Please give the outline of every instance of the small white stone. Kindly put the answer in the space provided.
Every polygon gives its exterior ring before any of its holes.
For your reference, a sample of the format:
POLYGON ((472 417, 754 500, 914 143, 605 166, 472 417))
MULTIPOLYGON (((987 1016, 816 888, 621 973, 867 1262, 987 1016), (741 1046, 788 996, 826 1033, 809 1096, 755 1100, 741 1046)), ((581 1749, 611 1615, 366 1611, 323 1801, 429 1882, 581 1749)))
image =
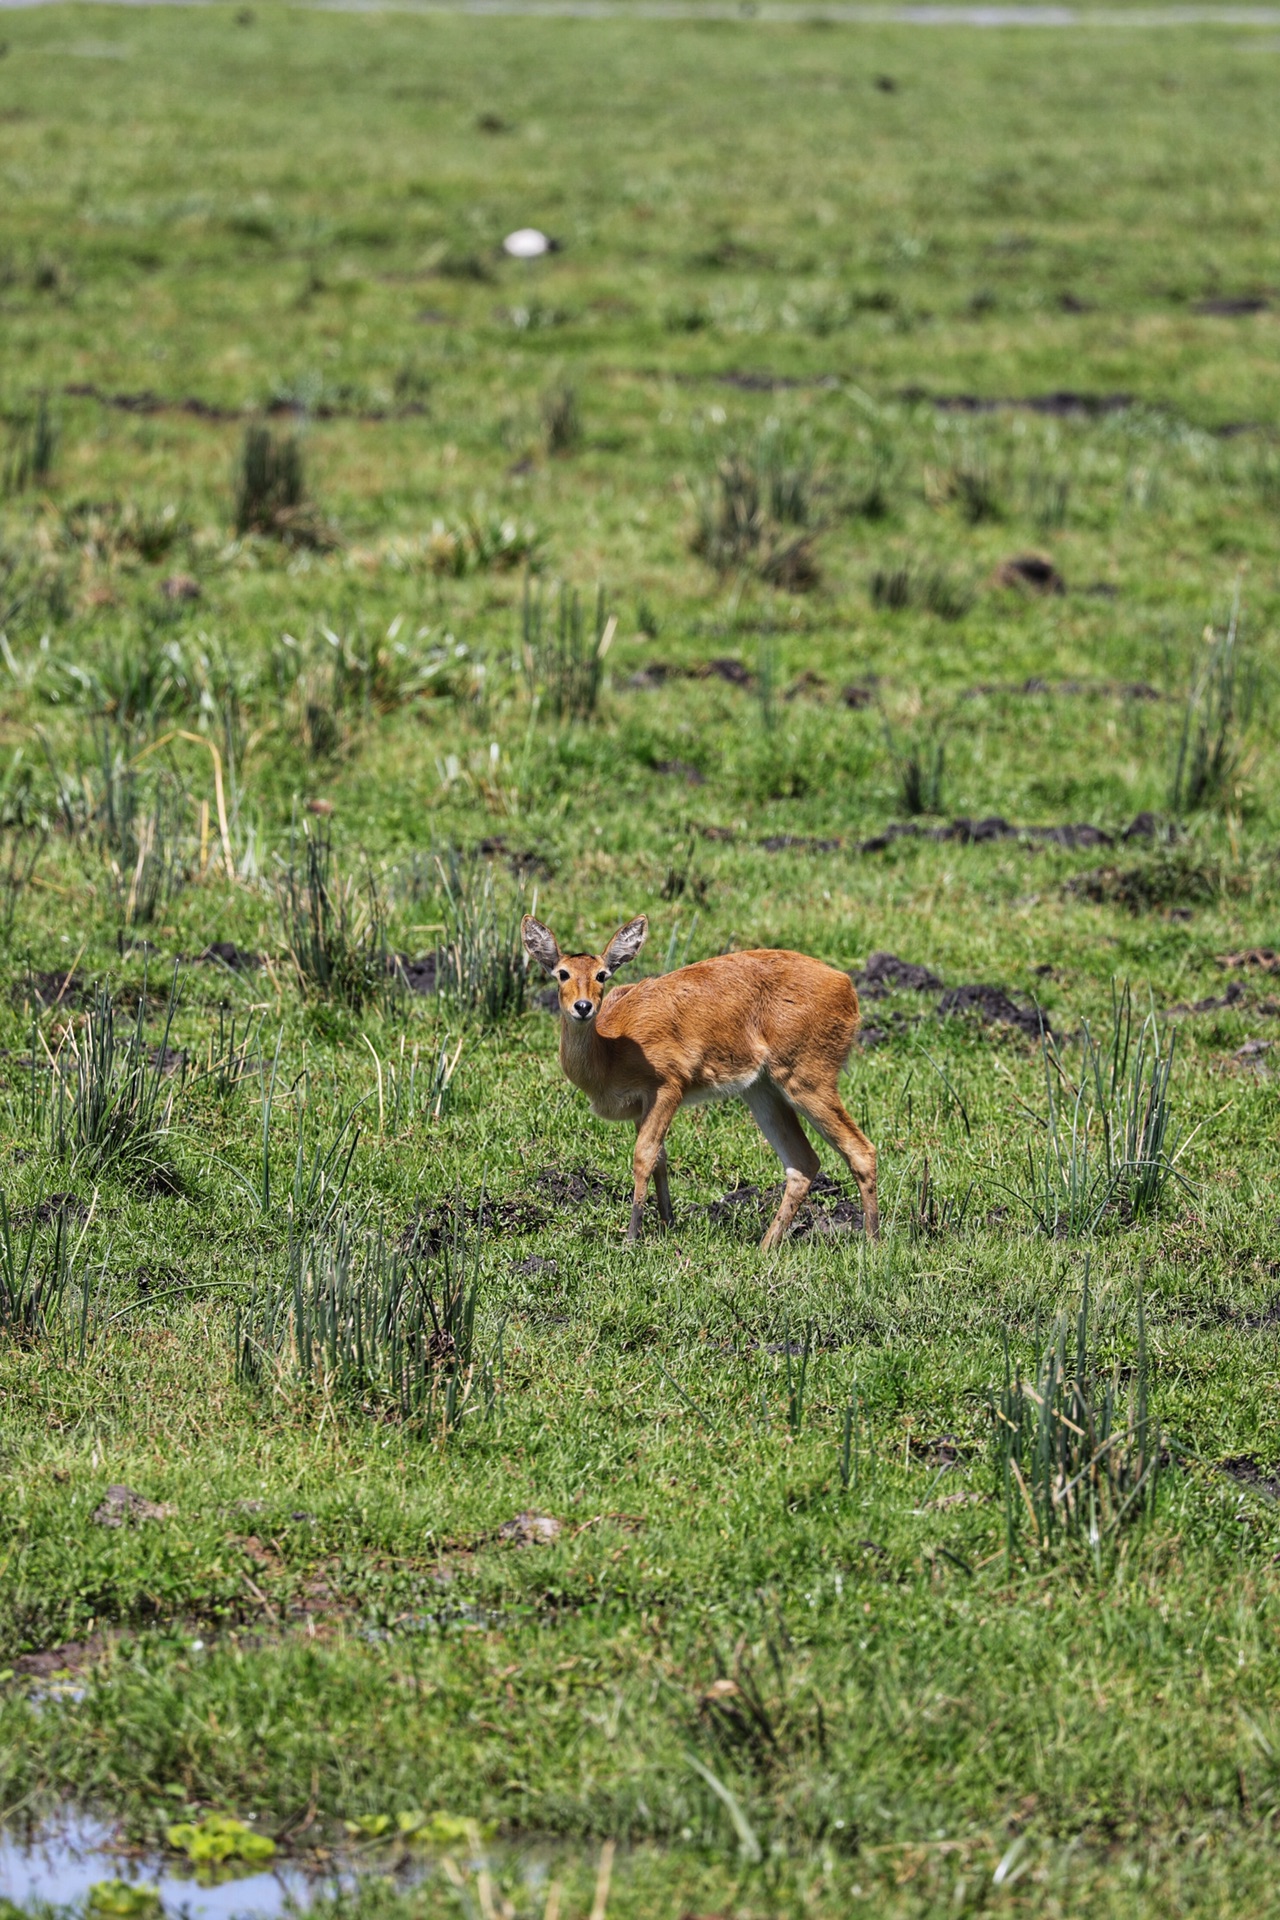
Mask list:
POLYGON ((525 227, 508 234, 503 241, 503 249, 509 256, 519 259, 532 259, 542 256, 551 250, 551 243, 547 235, 539 230, 525 227))

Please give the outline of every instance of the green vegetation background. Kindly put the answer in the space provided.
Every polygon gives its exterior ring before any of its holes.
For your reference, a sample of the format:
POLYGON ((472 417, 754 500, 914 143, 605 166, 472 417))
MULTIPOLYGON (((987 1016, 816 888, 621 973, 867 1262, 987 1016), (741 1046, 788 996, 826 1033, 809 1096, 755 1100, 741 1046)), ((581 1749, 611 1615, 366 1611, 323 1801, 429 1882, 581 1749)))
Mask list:
MULTIPOLYGON (((153 1838, 176 1810, 250 1812, 301 1851, 361 1817, 430 1806, 499 1824, 495 1899, 540 1914, 542 1866, 585 1915, 604 1839, 619 1841, 609 1913, 1261 1913, 1273 1899, 1278 1767, 1277 1109, 1266 976, 1218 960, 1276 940, 1274 679, 1280 506, 1276 45, 1262 30, 990 32, 59 7, 4 17, 0 74, 0 377, 7 427, 0 575, 6 940, 4 1182, 15 1252, 47 1263, 61 1216, 94 1280, 84 1348, 70 1308, 39 1339, 2 1341, 0 1802, 13 1812, 94 1803, 153 1838), (541 1010, 485 1027, 437 996, 336 1006, 299 991, 277 895, 305 830, 330 834, 342 874, 373 877, 398 951, 432 952, 450 912, 432 856, 501 842, 459 872, 586 946, 645 909, 662 959, 774 943, 855 968, 878 948, 1043 1005, 1060 1035, 1107 1029, 1113 979, 1178 1027, 1172 1098, 1187 1146, 1155 1215, 1060 1239, 1037 1231, 1026 1179, 1047 1115, 1042 1052, 1018 1027, 936 1016, 936 996, 869 1001, 847 1101, 880 1146, 884 1243, 817 1231, 762 1259, 750 1207, 705 1212, 726 1190, 774 1177, 743 1109, 699 1109, 673 1130, 677 1233, 624 1247, 629 1136, 596 1123, 557 1071, 554 1024, 541 1010), (361 1101, 343 1205, 391 1242, 454 1198, 490 1197, 477 1318, 485 1354, 504 1328, 501 1400, 427 1433, 302 1384, 286 1358, 253 1388, 235 1375, 235 1305, 283 1276, 307 1181, 361 1101), (1104 1363, 1132 1381, 1142 1290, 1153 1406, 1173 1442, 1154 1517, 1100 1552, 1015 1545, 991 1454, 990 1395, 1079 1299, 1087 1249, 1104 1363), (207 1064, 235 1033, 279 1073, 262 1194, 263 1075, 176 1087, 162 1183, 69 1158, 30 1099, 45 1051, 85 1044, 85 1004, 42 1005, 31 980, 68 968, 133 1003, 215 939, 268 955, 261 972, 183 966, 170 1045, 207 1064), (763 580, 759 543, 720 575, 690 545, 733 458, 800 477, 805 592, 763 580), (522 651, 526 563, 618 617, 594 717, 558 720, 544 661, 522 651), (928 828, 961 816, 1119 831, 1142 811, 1181 816, 1176 844, 908 839, 857 851, 905 811, 904 766, 937 767, 928 828), (1229 765, 1194 810, 1170 792, 1187 700, 1240 595, 1229 765), (291 540, 233 530, 245 424, 300 431, 309 505, 291 540), (1049 555, 1064 592, 998 585, 997 568, 1028 550, 1049 555), (172 1510, 113 1529, 93 1521, 112 1482, 172 1510), (535 264, 503 259, 502 234, 533 223, 562 244, 535 264), (208 742, 224 757, 235 884, 224 873, 208 742), (561 1522, 553 1542, 523 1546, 499 1529, 526 1511, 561 1522), (431 1119, 420 1086, 463 1041, 447 1102, 431 1119), (141 832, 162 846, 155 900, 140 907, 141 832), (78 1690, 33 1679, 32 1653, 53 1649, 78 1690), (798 1419, 792 1347, 816 1337, 798 1419), (854 1405, 857 1467, 841 1479, 843 1414, 854 1405)), ((410 1894, 371 1884, 361 1907, 446 1912, 481 1894, 467 1864, 410 1894)))

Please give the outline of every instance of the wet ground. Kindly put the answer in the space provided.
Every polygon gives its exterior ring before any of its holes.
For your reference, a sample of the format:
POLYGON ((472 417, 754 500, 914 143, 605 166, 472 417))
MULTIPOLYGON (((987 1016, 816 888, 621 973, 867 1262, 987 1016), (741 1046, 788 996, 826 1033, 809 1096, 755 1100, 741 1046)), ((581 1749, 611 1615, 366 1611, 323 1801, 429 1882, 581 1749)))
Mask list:
POLYGON ((359 1875, 350 1865, 309 1871, 296 1863, 282 1862, 207 1886, 181 1873, 178 1861, 156 1855, 139 1855, 119 1850, 109 1822, 73 1812, 29 1838, 10 1832, 0 1833, 0 1900, 23 1910, 45 1905, 63 1907, 92 1905, 93 1890, 114 1882, 154 1892, 166 1911, 189 1916, 189 1920, 267 1920, 308 1904, 320 1894, 352 1889, 359 1875))

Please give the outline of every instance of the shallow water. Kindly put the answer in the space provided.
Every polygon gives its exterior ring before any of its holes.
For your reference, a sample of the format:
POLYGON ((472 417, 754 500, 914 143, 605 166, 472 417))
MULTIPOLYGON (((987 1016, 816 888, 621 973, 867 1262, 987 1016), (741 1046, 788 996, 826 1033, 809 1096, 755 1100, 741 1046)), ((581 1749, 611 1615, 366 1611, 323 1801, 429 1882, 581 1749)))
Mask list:
POLYGON ((24 1909, 44 1904, 82 1907, 91 1888, 101 1881, 118 1880, 156 1889, 167 1913, 191 1920, 269 1920, 307 1906, 320 1894, 353 1889, 359 1876, 348 1864, 325 1873, 309 1872, 286 1862, 208 1887, 175 1871, 175 1862, 163 1856, 132 1857, 110 1850, 114 1830, 106 1822, 77 1814, 66 1816, 28 1842, 12 1832, 0 1832, 0 1898, 24 1909))

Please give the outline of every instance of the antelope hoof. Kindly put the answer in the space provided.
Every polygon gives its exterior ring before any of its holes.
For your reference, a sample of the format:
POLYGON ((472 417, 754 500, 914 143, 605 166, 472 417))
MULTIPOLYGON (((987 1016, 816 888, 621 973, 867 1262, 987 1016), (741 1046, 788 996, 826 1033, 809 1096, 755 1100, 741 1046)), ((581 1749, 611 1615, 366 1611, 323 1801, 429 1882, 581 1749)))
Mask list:
POLYGON ((643 1203, 633 1204, 627 1235, 628 1240, 633 1243, 639 1241, 642 1233, 643 1217, 643 1203))

